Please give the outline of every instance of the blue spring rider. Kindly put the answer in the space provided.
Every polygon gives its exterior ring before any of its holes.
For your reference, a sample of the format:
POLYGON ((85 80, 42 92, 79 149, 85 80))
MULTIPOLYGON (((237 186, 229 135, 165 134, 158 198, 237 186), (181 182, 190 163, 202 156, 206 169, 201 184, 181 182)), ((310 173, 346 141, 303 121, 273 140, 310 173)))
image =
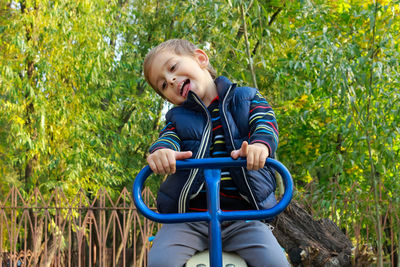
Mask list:
POLYGON ((243 220, 261 220, 271 218, 283 211, 289 204, 291 200, 293 192, 293 182, 290 174, 286 167, 280 162, 270 158, 266 159, 266 163, 280 174, 284 182, 285 190, 283 197, 275 206, 266 210, 233 211, 225 212, 221 211, 219 203, 220 169, 223 167, 245 167, 247 163, 245 159, 241 158, 237 160, 230 158, 208 158, 206 159, 190 159, 176 162, 176 169, 183 169, 200 168, 204 169, 205 179, 207 191, 207 197, 208 211, 204 212, 196 212, 176 214, 163 214, 157 213, 149 209, 143 201, 141 194, 141 190, 147 177, 152 173, 149 165, 142 169, 135 179, 133 187, 133 196, 136 207, 144 216, 151 220, 162 223, 174 223, 204 221, 209 221, 209 247, 210 253, 204 252, 199 253, 194 256, 187 262, 186 266, 207 267, 205 266, 218 267, 233 267, 246 266, 245 261, 235 254, 222 252, 221 231, 220 226, 222 221, 243 220), (209 256, 209 263, 207 259, 209 256))

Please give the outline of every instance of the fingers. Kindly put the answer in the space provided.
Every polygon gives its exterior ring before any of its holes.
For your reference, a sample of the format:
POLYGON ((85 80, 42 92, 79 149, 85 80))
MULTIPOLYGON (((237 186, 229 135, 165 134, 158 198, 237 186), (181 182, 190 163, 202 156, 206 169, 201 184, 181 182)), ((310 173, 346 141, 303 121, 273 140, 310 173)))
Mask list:
POLYGON ((240 151, 240 156, 242 157, 246 157, 248 154, 248 143, 247 141, 243 141, 240 151))
POLYGON ((171 174, 176 172, 176 160, 173 153, 167 153, 166 156, 167 160, 163 162, 164 171, 161 173, 166 174, 171 174))
POLYGON ((258 168, 259 169, 263 168, 265 164, 267 157, 268 157, 267 154, 263 153, 264 154, 260 155, 259 159, 258 168))
POLYGON ((190 151, 185 151, 183 152, 175 152, 175 158, 176 160, 180 160, 187 159, 192 157, 192 152, 190 151))
POLYGON ((255 143, 250 145, 249 146, 248 150, 247 163, 247 169, 252 170, 257 170, 263 168, 265 164, 266 160, 269 155, 269 151, 267 146, 263 144, 259 143, 255 143))
POLYGON ((246 157, 248 152, 248 142, 246 141, 245 140, 242 144, 241 148, 237 150, 233 150, 231 153, 231 157, 234 159, 236 159, 240 156, 241 157, 246 157))
POLYGON ((234 150, 231 152, 231 156, 233 159, 237 159, 238 158, 240 154, 240 150, 234 150))
POLYGON ((265 164, 266 159, 268 154, 266 152, 265 154, 265 149, 261 148, 254 148, 252 147, 249 152, 247 158, 247 169, 250 170, 257 170, 263 168, 265 164))
POLYGON ((235 150, 231 152, 231 157, 236 160, 239 156, 242 157, 246 157, 247 159, 247 169, 250 170, 257 170, 263 168, 265 164, 265 162, 269 155, 269 151, 267 146, 261 143, 255 143, 250 145, 245 140, 242 144, 241 148, 239 150, 235 150))
POLYGON ((191 151, 179 152, 169 149, 159 149, 154 152, 147 157, 147 161, 150 167, 154 173, 159 174, 172 174, 176 172, 176 160, 180 160, 189 158, 193 155, 191 151))
POLYGON ((159 149, 154 152, 147 157, 147 161, 150 167, 154 173, 159 174, 165 174, 170 173, 174 170, 175 166, 175 161, 173 155, 174 155, 174 151, 170 149, 159 149))
POLYGON ((147 160, 149 166, 154 173, 157 173, 157 167, 152 156, 154 154, 150 154, 147 158, 146 160, 147 160))
POLYGON ((192 154, 192 152, 190 151, 186 151, 182 152, 175 152, 174 155, 170 154, 170 158, 169 161, 171 165, 170 164, 171 169, 168 173, 172 174, 176 172, 176 160, 181 160, 191 158, 192 154))
POLYGON ((256 155, 255 155, 254 151, 251 150, 251 153, 248 154, 247 159, 247 169, 250 170, 255 170, 254 162, 255 160, 256 155))

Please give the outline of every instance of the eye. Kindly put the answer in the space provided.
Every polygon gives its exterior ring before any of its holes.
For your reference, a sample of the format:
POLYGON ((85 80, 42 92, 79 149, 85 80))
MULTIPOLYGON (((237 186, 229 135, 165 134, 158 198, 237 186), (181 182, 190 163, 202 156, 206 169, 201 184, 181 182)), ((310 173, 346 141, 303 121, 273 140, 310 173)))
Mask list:
POLYGON ((175 64, 171 66, 170 69, 171 72, 175 70, 176 68, 176 64, 175 64))
POLYGON ((165 80, 162 84, 161 89, 164 90, 166 88, 167 84, 167 83, 165 80))

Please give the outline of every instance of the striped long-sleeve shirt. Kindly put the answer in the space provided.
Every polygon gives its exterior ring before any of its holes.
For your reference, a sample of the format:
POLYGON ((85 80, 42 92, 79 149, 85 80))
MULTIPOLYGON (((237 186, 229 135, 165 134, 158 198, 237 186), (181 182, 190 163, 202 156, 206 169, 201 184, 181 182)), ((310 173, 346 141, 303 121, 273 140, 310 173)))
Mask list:
MULTIPOLYGON (((278 128, 274 113, 271 107, 261 94, 258 92, 250 104, 249 121, 249 143, 264 143, 269 149, 269 154, 272 155, 275 153, 278 143, 278 128)), ((220 205, 222 210, 241 210, 250 209, 250 204, 242 198, 238 190, 231 177, 228 169, 221 169, 221 176, 220 205)), ((226 148, 224 133, 220 117, 219 104, 219 100, 217 96, 211 103, 208 108, 211 115, 212 125, 212 143, 210 149, 210 153, 211 157, 229 157, 229 153, 226 148)), ((181 150, 180 144, 181 142, 179 136, 176 134, 175 127, 172 123, 168 123, 161 132, 158 140, 151 146, 150 151, 152 153, 157 150, 163 148, 168 148, 177 151, 181 150)), ((202 189, 196 197, 190 200, 189 209, 193 211, 204 211, 206 208, 206 200, 205 189, 202 189)))

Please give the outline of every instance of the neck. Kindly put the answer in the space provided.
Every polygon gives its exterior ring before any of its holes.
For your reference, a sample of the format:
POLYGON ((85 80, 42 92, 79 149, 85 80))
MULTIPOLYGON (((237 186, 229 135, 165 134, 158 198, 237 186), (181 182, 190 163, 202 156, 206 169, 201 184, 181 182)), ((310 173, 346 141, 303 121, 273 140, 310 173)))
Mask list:
POLYGON ((213 100, 218 94, 216 85, 212 79, 211 80, 211 81, 207 87, 207 89, 206 93, 204 97, 202 100, 206 107, 208 107, 213 100))

